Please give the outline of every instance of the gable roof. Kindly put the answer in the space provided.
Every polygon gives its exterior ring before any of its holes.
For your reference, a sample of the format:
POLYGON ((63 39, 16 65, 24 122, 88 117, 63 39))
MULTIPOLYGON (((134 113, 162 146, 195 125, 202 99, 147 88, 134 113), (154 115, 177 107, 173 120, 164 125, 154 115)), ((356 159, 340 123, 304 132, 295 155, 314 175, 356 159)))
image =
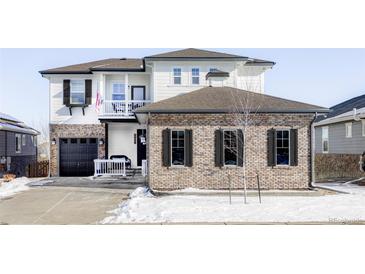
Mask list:
POLYGON ((229 87, 207 87, 181 95, 180 95, 145 106, 134 111, 137 113, 229 113, 237 110, 241 111, 245 111, 244 106, 248 106, 251 112, 264 113, 301 113, 328 112, 328 109, 322 107, 276 97, 262 94, 229 87), (247 102, 244 105, 239 102, 247 102))
POLYGON ((139 59, 133 58, 135 59, 119 58, 110 58, 107 59, 78 64, 56 68, 40 71, 41 74, 90 74, 94 71, 144 71, 143 59, 139 59))
POLYGON ((365 95, 361 95, 350 99, 334 106, 330 107, 330 112, 326 115, 322 115, 320 116, 316 119, 316 123, 320 123, 317 125, 322 125, 345 121, 350 120, 352 120, 354 116, 354 109, 356 109, 356 114, 359 115, 365 115, 365 95))
POLYGON ((38 131, 28 126, 24 123, 17 119, 11 116, 4 113, 0 112, 0 130, 5 130, 15 132, 25 133, 27 134, 36 135, 40 134, 38 131))

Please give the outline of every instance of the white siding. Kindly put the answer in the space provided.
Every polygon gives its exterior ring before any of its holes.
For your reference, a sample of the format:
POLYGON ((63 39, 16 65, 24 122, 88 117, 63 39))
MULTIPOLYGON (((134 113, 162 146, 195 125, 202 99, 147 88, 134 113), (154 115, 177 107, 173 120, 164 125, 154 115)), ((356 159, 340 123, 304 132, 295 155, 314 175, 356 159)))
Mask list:
POLYGON ((96 77, 92 75, 64 75, 62 76, 51 76, 49 80, 50 96, 50 123, 55 124, 98 124, 99 122, 95 109, 96 95, 97 84, 96 77), (92 79, 92 105, 85 108, 85 116, 82 112, 82 108, 78 107, 72 108, 72 116, 70 115, 69 108, 63 105, 63 79, 92 79))
POLYGON ((205 77, 210 68, 215 68, 229 73, 231 76, 224 81, 223 85, 226 86, 248 89, 251 91, 259 92, 263 92, 263 76, 264 72, 267 68, 259 66, 244 67, 243 69, 236 69, 237 62, 224 62, 214 61, 216 62, 198 61, 193 62, 191 61, 156 61, 154 64, 154 97, 155 101, 161 100, 208 86, 209 84, 205 77), (182 81, 181 85, 173 85, 173 68, 182 68, 182 81), (200 85, 193 85, 191 82, 191 69, 196 67, 200 69, 200 85))
POLYGON ((137 134, 137 129, 144 129, 146 128, 136 123, 109 123, 108 130, 108 156, 117 155, 125 155, 131 159, 132 163, 132 167, 137 167, 137 144, 134 144, 134 134, 137 134))
MULTIPOLYGON (((128 100, 131 100, 131 86, 145 86, 146 88, 146 100, 150 100, 151 99, 150 92, 150 74, 146 74, 128 73, 128 100)), ((113 98, 111 97, 112 91, 112 85, 114 82, 125 83, 125 75, 126 74, 122 73, 121 74, 107 75, 106 78, 106 89, 105 100, 110 100, 113 98)))

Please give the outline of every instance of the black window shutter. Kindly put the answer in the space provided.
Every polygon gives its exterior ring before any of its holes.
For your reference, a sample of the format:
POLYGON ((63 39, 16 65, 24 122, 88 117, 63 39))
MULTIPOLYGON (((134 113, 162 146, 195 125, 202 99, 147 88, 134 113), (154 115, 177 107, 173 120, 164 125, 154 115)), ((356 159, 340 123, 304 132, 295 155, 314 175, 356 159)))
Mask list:
POLYGON ((291 129, 290 132, 290 165, 293 166, 297 166, 298 164, 298 130, 296 129, 291 129))
POLYGON ((162 162, 163 166, 167 167, 171 166, 171 130, 167 128, 168 129, 163 130, 162 133, 162 162))
POLYGON ((267 133, 267 154, 268 166, 275 166, 276 164, 276 130, 274 129, 269 129, 267 133))
POLYGON ((223 130, 215 130, 215 166, 218 167, 222 167, 223 165, 223 130))
POLYGON ((237 162, 238 166, 243 167, 244 159, 244 152, 243 154, 244 148, 244 140, 243 131, 240 129, 238 129, 237 132, 237 162))
POLYGON ((85 81, 85 104, 87 105, 91 105, 92 101, 92 80, 88 79, 86 80, 85 81))
POLYGON ((191 129, 186 129, 185 132, 185 166, 190 167, 194 166, 193 165, 193 134, 191 129))
POLYGON ((70 80, 63 80, 63 104, 67 106, 70 106, 70 80))

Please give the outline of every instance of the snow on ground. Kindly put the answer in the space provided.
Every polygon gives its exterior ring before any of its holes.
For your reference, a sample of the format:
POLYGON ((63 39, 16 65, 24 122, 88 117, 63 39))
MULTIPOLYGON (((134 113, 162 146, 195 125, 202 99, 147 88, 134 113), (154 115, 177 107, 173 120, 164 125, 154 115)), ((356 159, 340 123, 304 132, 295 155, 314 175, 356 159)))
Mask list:
POLYGON ((365 188, 364 186, 360 186, 356 184, 352 183, 348 184, 349 183, 336 182, 333 182, 329 183, 317 183, 316 186, 331 190, 338 191, 350 194, 361 194, 365 195, 365 188))
POLYGON ((25 177, 20 177, 22 178, 17 178, 9 182, 4 182, 4 181, 0 179, 0 199, 4 198, 5 197, 10 196, 18 192, 28 190, 29 188, 28 184, 32 181, 31 180, 25 177))
POLYGON ((100 222, 104 224, 123 223, 149 223, 172 222, 318 222, 356 222, 365 220, 365 194, 341 194, 318 196, 263 196, 261 205, 256 197, 248 197, 248 204, 244 204, 244 198, 241 196, 232 196, 232 205, 229 205, 229 196, 210 196, 182 195, 154 196, 149 192, 147 188, 138 188, 130 194, 130 199, 120 204, 118 208, 110 212, 112 215, 100 222))

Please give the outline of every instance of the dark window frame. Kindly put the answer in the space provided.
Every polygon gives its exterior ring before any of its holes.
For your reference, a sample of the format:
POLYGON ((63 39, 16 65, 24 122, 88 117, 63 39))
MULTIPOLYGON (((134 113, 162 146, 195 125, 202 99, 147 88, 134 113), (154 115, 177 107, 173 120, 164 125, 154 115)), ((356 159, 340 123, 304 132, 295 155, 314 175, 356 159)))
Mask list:
MULTIPOLYGON (((235 167, 238 166, 238 134, 237 129, 223 129, 223 166, 231 167, 235 167), (235 159, 235 164, 226 164, 226 132, 235 132, 235 152, 236 161, 235 159)), ((230 137, 230 141, 232 142, 232 134, 230 137)), ((232 150, 232 146, 231 144, 229 149, 232 150)))
POLYGON ((185 149, 186 145, 185 130, 183 129, 171 129, 170 136, 170 163, 171 167, 185 167, 186 165, 186 160, 185 149), (174 149, 179 149, 183 151, 183 164, 174 164, 174 149), (181 132, 183 133, 183 137, 181 138, 177 133, 177 138, 175 138, 177 142, 178 146, 174 147, 173 145, 174 137, 173 138, 174 132, 181 132), (179 140, 180 142, 182 138, 183 140, 183 145, 181 148, 179 145, 179 140))
POLYGON ((275 143, 276 141, 275 147, 276 151, 275 164, 277 166, 290 166, 291 159, 290 158, 290 137, 291 139, 290 133, 290 129, 276 129, 275 132, 275 143), (278 164, 278 157, 280 154, 278 153, 278 149, 283 149, 281 150, 287 149, 287 153, 288 157, 287 164, 278 164), (282 134, 281 140, 282 144, 283 145, 279 147, 278 144, 278 133, 281 132, 282 134), (283 137, 284 136, 283 132, 287 132, 288 137, 286 138, 283 137), (283 144, 286 139, 287 141, 287 146, 283 146, 285 145, 283 144))

